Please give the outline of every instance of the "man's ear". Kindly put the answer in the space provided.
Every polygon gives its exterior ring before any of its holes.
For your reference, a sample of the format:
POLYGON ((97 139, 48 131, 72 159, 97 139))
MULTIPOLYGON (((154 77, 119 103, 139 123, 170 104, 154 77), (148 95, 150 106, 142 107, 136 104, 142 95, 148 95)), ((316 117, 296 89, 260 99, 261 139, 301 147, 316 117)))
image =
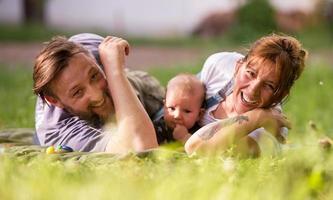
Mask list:
POLYGON ((56 98, 48 95, 45 95, 44 97, 46 101, 53 105, 58 107, 60 108, 64 108, 63 104, 56 98))

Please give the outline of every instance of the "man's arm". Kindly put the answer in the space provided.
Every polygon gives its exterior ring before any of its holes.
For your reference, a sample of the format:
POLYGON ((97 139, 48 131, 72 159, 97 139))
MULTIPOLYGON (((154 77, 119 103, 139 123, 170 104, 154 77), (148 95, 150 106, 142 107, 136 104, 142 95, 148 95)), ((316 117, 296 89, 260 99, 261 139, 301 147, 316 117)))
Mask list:
POLYGON ((125 153, 132 150, 135 151, 142 151, 148 149, 158 147, 155 131, 152 123, 148 115, 137 97, 126 76, 124 69, 125 61, 125 57, 129 52, 129 44, 124 39, 109 36, 105 38, 99 47, 99 51, 101 60, 105 69, 105 72, 108 83, 110 93, 112 97, 115 109, 115 113, 118 129, 116 133, 112 137, 107 147, 107 151, 115 153, 125 153))

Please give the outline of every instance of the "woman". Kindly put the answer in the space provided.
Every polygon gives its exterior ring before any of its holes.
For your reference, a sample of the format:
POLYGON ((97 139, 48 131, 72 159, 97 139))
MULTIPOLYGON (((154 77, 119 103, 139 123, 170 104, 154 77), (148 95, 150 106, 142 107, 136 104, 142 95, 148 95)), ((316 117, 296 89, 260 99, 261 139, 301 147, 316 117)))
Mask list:
POLYGON ((202 128, 191 137, 184 146, 187 153, 199 152, 206 153, 217 153, 225 150, 233 146, 242 153, 258 155, 264 152, 265 145, 269 144, 274 151, 278 149, 284 138, 280 131, 281 127, 291 127, 279 108, 279 103, 286 99, 292 86, 301 74, 304 68, 304 62, 306 55, 306 51, 302 48, 300 43, 293 37, 276 35, 275 34, 263 37, 254 43, 246 56, 236 53, 225 52, 214 54, 207 59, 200 74, 200 78, 205 85, 207 90, 206 94, 207 108, 201 121, 201 125, 214 124, 202 128), (225 121, 219 121, 223 119, 231 118, 229 125, 225 126, 225 121))

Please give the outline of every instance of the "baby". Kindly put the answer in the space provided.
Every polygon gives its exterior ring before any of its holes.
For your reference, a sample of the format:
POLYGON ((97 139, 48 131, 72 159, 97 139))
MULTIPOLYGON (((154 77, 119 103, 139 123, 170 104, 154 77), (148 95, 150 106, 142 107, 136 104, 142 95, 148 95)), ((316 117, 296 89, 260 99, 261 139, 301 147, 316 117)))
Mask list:
POLYGON ((192 133, 193 133, 200 128, 197 123, 203 113, 204 109, 203 103, 205 96, 205 88, 203 84, 195 75, 189 74, 179 74, 173 78, 168 82, 167 87, 163 110, 164 111, 164 115, 158 118, 153 121, 159 144, 176 140, 185 143, 192 133))

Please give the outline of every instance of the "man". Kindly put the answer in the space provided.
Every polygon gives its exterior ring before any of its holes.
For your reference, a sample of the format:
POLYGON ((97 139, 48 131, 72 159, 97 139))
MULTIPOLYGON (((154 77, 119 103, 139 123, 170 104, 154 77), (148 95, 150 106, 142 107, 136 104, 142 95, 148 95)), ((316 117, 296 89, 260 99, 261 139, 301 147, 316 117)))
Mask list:
POLYGON ((129 52, 128 42, 120 38, 108 36, 104 39, 96 34, 79 34, 69 39, 58 37, 49 42, 37 57, 33 72, 34 86, 34 91, 38 96, 36 107, 36 137, 41 145, 67 145, 77 151, 105 151, 115 153, 124 153, 128 151, 141 151, 152 148, 157 147, 156 135, 150 118, 155 114, 162 105, 164 93, 157 80, 142 72, 129 72, 124 69, 125 57, 129 52))

